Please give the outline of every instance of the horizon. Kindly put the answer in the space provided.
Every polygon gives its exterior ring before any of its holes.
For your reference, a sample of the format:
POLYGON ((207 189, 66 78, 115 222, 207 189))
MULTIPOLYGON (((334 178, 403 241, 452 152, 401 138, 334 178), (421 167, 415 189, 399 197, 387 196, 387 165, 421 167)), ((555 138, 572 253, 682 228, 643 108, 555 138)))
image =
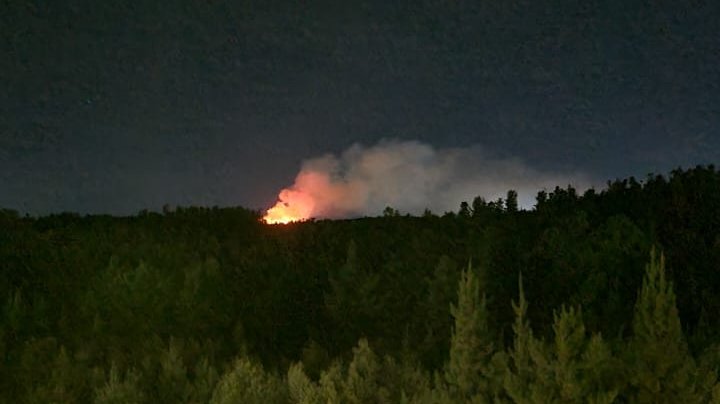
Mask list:
POLYGON ((717 34, 718 10, 687 3, 629 3, 617 0, 559 4, 549 1, 526 2, 520 7, 511 2, 387 2, 379 0, 346 1, 341 8, 319 2, 290 3, 220 0, 202 2, 182 0, 161 6, 147 2, 74 0, 70 2, 8 2, 0 19, 0 73, 0 206, 32 213, 65 211, 124 214, 171 205, 272 207, 283 189, 293 189, 300 173, 324 174, 327 196, 311 191, 314 206, 330 217, 374 211, 400 202, 408 210, 418 210, 411 195, 429 200, 449 189, 447 199, 433 199, 431 208, 446 209, 471 191, 495 198, 503 181, 511 188, 581 177, 588 183, 720 162, 720 38, 717 34), (407 176, 426 175, 427 183, 411 187, 407 176), (407 163, 399 168, 387 164, 391 157, 407 163), (398 169, 386 179, 379 167, 398 169), (387 191, 399 187, 401 196, 387 191), (476 174, 462 171, 467 164, 476 174))

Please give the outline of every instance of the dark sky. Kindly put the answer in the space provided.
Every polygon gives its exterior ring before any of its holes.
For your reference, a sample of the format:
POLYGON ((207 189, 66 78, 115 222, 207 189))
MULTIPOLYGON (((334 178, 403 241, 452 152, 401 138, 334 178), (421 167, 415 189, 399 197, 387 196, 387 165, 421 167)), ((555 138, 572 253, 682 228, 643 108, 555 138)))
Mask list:
POLYGON ((61 211, 128 213, 170 205, 241 205, 253 208, 269 207, 281 187, 291 184, 302 160, 329 152, 340 152, 355 142, 371 144, 383 138, 414 139, 442 148, 480 145, 499 156, 518 157, 539 170, 580 170, 602 179, 646 174, 704 163, 720 163, 720 15, 716 1, 462 1, 245 1, 41 1, 1 0, 0 5, 0 206, 34 214, 61 211))

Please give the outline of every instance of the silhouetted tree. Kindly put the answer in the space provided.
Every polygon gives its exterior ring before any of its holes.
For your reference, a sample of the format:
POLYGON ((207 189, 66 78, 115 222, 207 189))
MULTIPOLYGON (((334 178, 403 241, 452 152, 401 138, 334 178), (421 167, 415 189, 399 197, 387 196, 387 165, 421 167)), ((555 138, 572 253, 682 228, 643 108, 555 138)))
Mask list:
POLYGON ((510 213, 513 213, 518 211, 518 195, 516 191, 514 190, 509 190, 507 193, 507 197, 505 202, 506 204, 506 211, 510 213))

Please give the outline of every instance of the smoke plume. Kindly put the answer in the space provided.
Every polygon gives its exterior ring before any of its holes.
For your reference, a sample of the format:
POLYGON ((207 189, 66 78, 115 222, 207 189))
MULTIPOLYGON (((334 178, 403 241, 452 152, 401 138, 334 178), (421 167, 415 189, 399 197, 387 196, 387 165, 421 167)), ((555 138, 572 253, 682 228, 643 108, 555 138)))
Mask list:
POLYGON ((427 208, 436 213, 456 211, 462 201, 470 201, 478 195, 489 201, 505 196, 509 188, 518 191, 520 207, 532 208, 538 190, 571 184, 577 188, 584 188, 590 183, 583 174, 562 175, 535 170, 516 158, 507 159, 493 158, 480 147, 436 149, 429 145, 416 141, 385 140, 371 147, 355 144, 338 156, 330 154, 304 161, 292 187, 280 191, 278 204, 269 210, 265 220, 272 223, 311 218, 341 218, 379 215, 388 205, 403 213, 420 214, 427 208))

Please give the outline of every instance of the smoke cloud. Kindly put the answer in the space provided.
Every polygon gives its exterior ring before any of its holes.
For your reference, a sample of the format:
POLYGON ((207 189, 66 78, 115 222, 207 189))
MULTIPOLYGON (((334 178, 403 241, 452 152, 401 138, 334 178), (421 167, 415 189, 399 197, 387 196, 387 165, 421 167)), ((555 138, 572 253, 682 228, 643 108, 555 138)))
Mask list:
POLYGON ((537 192, 542 189, 553 189, 571 184, 579 190, 589 185, 588 179, 581 173, 566 175, 535 170, 516 158, 502 159, 492 157, 480 147, 438 149, 417 141, 385 140, 371 147, 355 144, 338 156, 330 154, 304 161, 293 185, 280 192, 278 204, 267 212, 295 220, 309 218, 342 218, 379 215, 388 205, 403 213, 420 214, 427 208, 436 213, 457 211, 462 200, 471 202, 474 197, 481 196, 490 201, 505 196, 509 189, 517 190, 520 207, 527 208, 533 207, 537 192))

